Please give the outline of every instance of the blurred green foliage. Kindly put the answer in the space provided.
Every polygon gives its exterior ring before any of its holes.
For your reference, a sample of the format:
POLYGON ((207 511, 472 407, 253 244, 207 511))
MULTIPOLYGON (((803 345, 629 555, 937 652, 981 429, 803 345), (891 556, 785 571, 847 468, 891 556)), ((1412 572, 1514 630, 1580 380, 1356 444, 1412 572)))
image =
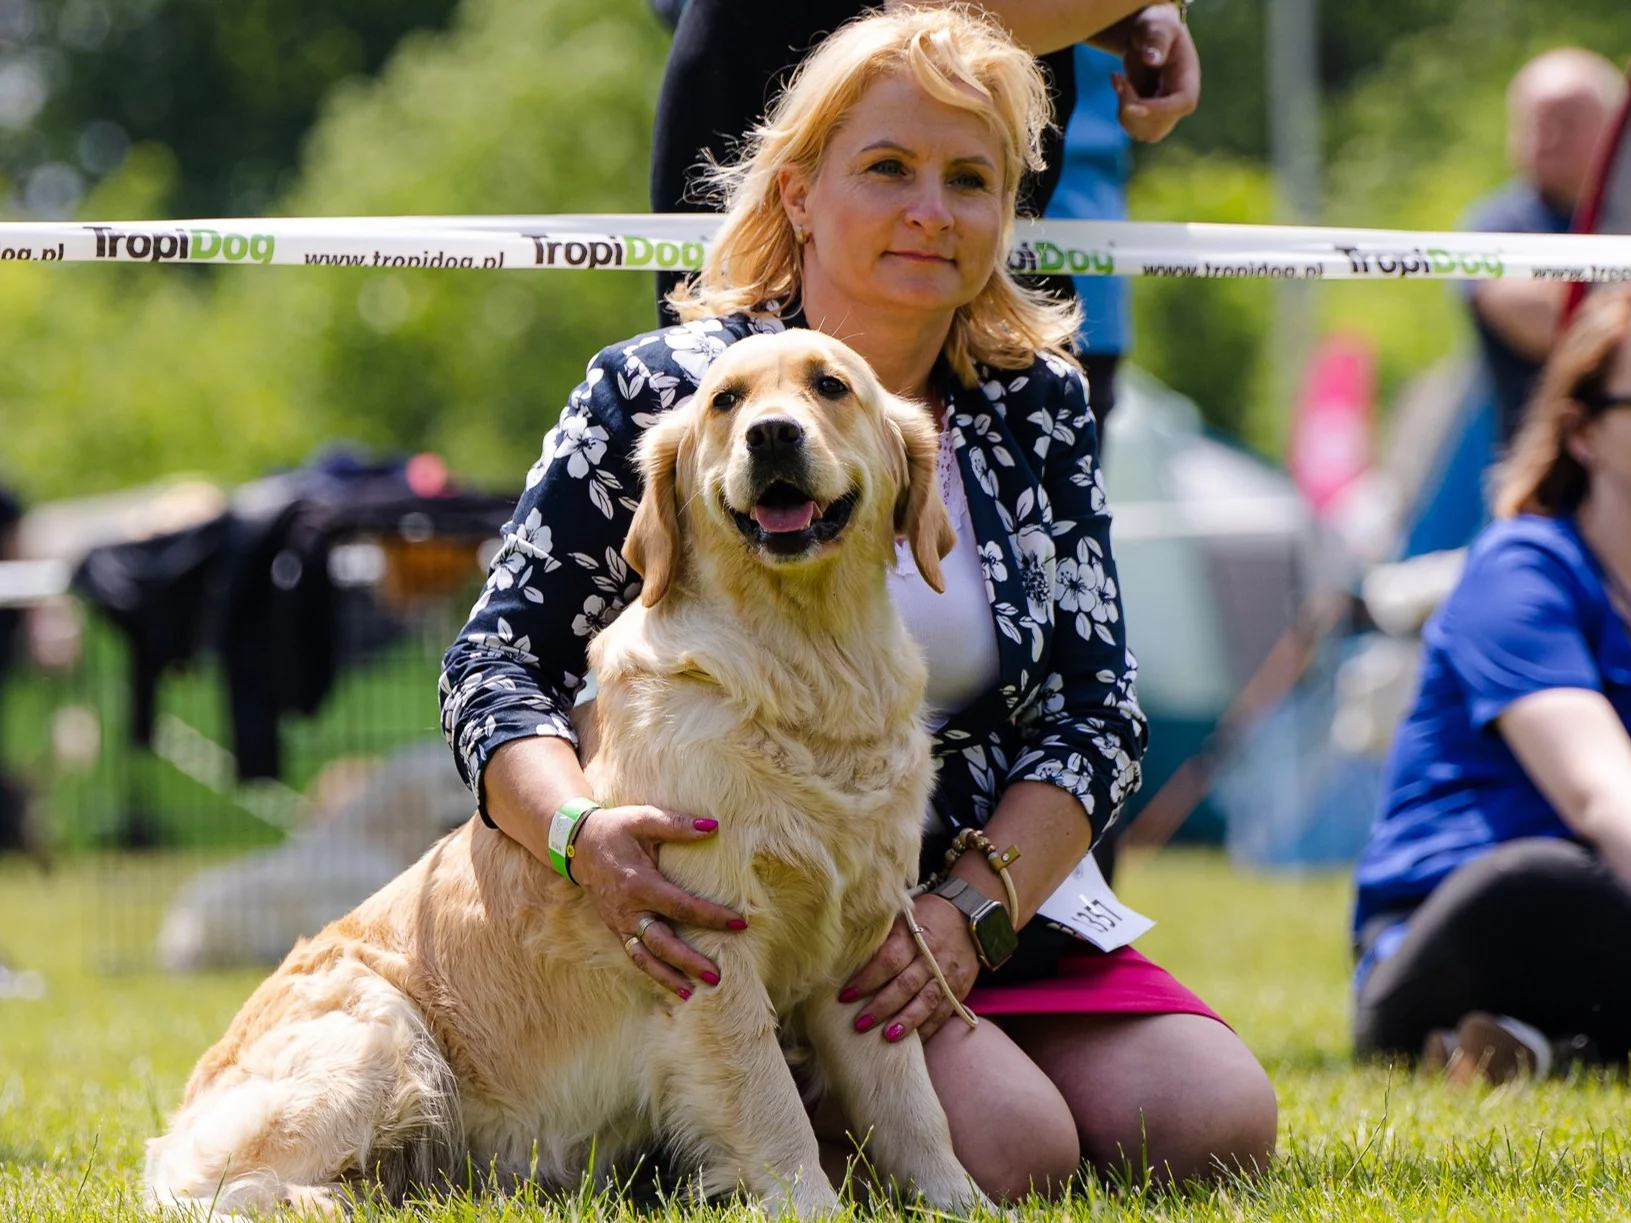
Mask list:
MULTIPOLYGON (((0 284, 0 472, 32 499, 105 489, 188 468, 235 480, 298 461, 325 439, 350 439, 376 448, 436 448, 471 482, 513 488, 591 354, 653 321, 650 279, 626 274, 242 268, 213 273, 171 268, 6 266, 0 284)), ((642 0, 463 0, 445 30, 409 33, 374 77, 363 78, 396 31, 441 20, 435 0, 414 0, 388 18, 369 0, 351 0, 304 17, 307 0, 260 0, 227 16, 198 0, 122 0, 209 35, 212 59, 196 81, 171 80, 170 116, 85 198, 83 217, 129 217, 207 211, 196 200, 247 201, 233 184, 284 182, 300 117, 317 105, 293 180, 271 206, 289 215, 644 210, 650 123, 668 37, 642 0), (247 161, 276 171, 226 170, 235 129, 247 161)), ((1576 41, 1622 59, 1631 48, 1631 11, 1606 0, 1583 0, 1563 13, 1544 0, 1393 0, 1373 6, 1321 6, 1326 221, 1443 229, 1503 177, 1504 84, 1522 60, 1541 47, 1576 41)), ((1140 150, 1132 214, 1145 219, 1273 221, 1275 204, 1265 158, 1262 0, 1199 0, 1192 17, 1207 73, 1202 107, 1163 145, 1140 150)), ((1274 452, 1285 429, 1269 396, 1269 286, 1252 282, 1142 281, 1135 286, 1136 361, 1198 400, 1214 425, 1274 452)), ((1320 286, 1321 325, 1361 332, 1377 344, 1384 397, 1464 339, 1460 303, 1446 285, 1361 283, 1320 286)), ((144 91, 147 71, 108 33, 93 88, 74 70, 49 105, 67 107, 75 89, 109 100, 144 91)), ((163 46, 198 51, 197 34, 163 46)), ((85 101, 74 122, 100 112, 85 101)))
MULTIPOLYGON (((95 491, 184 468, 236 479, 297 462, 322 439, 342 438, 385 449, 438 448, 459 471, 496 487, 515 487, 589 358, 603 345, 654 324, 653 288, 647 276, 585 273, 377 272, 266 268, 247 276, 144 267, 10 267, 0 278, 0 464, 30 498, 95 491)), ((301 182, 279 205, 292 214, 643 211, 652 109, 668 38, 640 0, 468 0, 447 35, 410 37, 377 80, 333 90, 307 145, 301 182)), ((161 146, 140 146, 86 203, 87 217, 140 216, 163 208, 180 171, 161 146)))
POLYGON ((325 95, 340 81, 377 72, 406 31, 444 26, 458 0, 232 0, 5 0, 0 13, 0 120, 38 108, 32 123, 0 123, 0 166, 27 197, 40 194, 36 172, 49 165, 44 182, 49 197, 52 178, 70 200, 75 179, 94 182, 115 167, 132 144, 158 143, 173 151, 179 166, 167 201, 178 216, 256 215, 291 185, 299 147, 325 95))
MULTIPOLYGON (((1543 49, 1564 45, 1587 46, 1622 64, 1631 53, 1631 10, 1613 0, 1586 0, 1565 10, 1542 0, 1417 0, 1412 4, 1320 5, 1323 224, 1390 228, 1453 230, 1471 203, 1509 178, 1504 149, 1506 84, 1519 66, 1543 49)), ((1201 107, 1165 143, 1141 149, 1129 201, 1133 217, 1148 220, 1272 222, 1277 219, 1266 153, 1263 4, 1232 0, 1199 0, 1190 16, 1202 53, 1205 82, 1201 107)), ((1210 424, 1272 454, 1283 448, 1287 424, 1271 398, 1270 284, 1250 281, 1212 282, 1141 280, 1134 286, 1135 360, 1197 401, 1210 424)), ((1431 282, 1334 281, 1318 286, 1320 327, 1365 336, 1377 351, 1380 395, 1384 408, 1411 377, 1471 340, 1457 287, 1431 282)))

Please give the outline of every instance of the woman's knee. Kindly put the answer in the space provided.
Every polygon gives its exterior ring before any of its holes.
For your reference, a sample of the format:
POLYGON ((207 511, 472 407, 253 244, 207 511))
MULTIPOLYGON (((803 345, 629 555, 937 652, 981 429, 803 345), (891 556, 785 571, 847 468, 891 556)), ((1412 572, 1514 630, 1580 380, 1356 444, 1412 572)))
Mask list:
POLYGON ((1079 1032, 1052 1034, 1034 1049, 1072 1106, 1084 1155, 1101 1175, 1183 1181, 1265 1169, 1274 1152, 1278 1102, 1267 1074, 1231 1030, 1212 1019, 1190 1015, 1111 1017, 1081 1022, 1079 1032))
POLYGON ((976 1184, 998 1202, 1017 1202, 1033 1194, 1045 1197, 1056 1197, 1080 1172, 1083 1152, 1070 1109, 1055 1091, 1050 1100, 1045 1093, 1024 1093, 1008 1100, 1004 1109, 986 1112, 978 1126, 964 1126, 961 1138, 954 1131, 954 1151, 976 1184))
POLYGON ((1230 1174, 1251 1174, 1266 1171, 1275 1151, 1278 1119, 1278 1099, 1267 1073, 1241 1044, 1238 1058, 1214 1067, 1211 1075, 1197 1085, 1196 1097, 1188 1113, 1187 1140, 1175 1143, 1174 1159, 1183 1162, 1187 1156, 1187 1170, 1174 1166, 1175 1179, 1207 1178, 1230 1174))
POLYGON ((1102 1174, 1112 1178, 1128 1175, 1180 1182, 1211 1179, 1229 1174, 1251 1174, 1266 1170, 1274 1152, 1277 1124, 1277 1098, 1265 1072, 1249 1055, 1235 1064, 1192 1067, 1193 1075, 1181 1093, 1163 1100, 1153 1095, 1149 1106, 1122 1107, 1102 1125, 1090 1123, 1083 1135, 1087 1157, 1102 1174))
POLYGON ((925 1048, 932 1080, 946 1112, 957 1157, 976 1184, 995 1200, 1014 1202, 1034 1193, 1054 1197, 1080 1172, 1082 1153, 1072 1109, 1055 1085, 1002 1031, 989 1023, 972 1030, 947 1024, 925 1048))

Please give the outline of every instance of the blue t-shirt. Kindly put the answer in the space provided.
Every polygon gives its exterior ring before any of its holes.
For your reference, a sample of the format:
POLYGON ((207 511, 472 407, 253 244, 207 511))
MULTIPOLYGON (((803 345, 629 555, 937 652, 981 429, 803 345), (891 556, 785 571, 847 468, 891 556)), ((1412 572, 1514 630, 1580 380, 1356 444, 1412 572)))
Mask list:
MULTIPOLYGON (((1126 217, 1126 185, 1131 171, 1130 139, 1118 120, 1118 100, 1110 78, 1123 67, 1120 58, 1082 43, 1074 47, 1076 102, 1065 128, 1061 176, 1043 216, 1060 219, 1120 220, 1126 217)), ((1128 282, 1124 277, 1080 276, 1072 278, 1085 314, 1079 337, 1084 354, 1118 354, 1126 350, 1130 339, 1128 282)))
POLYGON ((1603 691, 1631 732, 1631 633, 1611 604, 1602 569, 1580 536, 1573 518, 1524 515, 1492 524, 1473 542, 1461 581, 1424 630, 1421 688, 1415 706, 1396 734, 1384 774, 1384 806, 1357 867, 1356 932, 1378 914, 1407 911, 1421 901, 1451 872, 1503 842, 1527 837, 1573 836, 1518 762, 1492 722, 1514 702, 1538 691, 1568 687, 1603 691))
MULTIPOLYGON (((1527 182, 1516 181, 1473 204, 1462 227, 1472 231, 1552 234, 1569 232, 1572 214, 1556 209, 1527 182)), ((1495 394, 1498 417, 1499 440, 1504 443, 1513 437, 1541 367, 1509 346, 1474 310, 1473 321, 1483 362, 1495 394)), ((1462 293, 1469 299, 1477 281, 1462 281, 1462 293)))

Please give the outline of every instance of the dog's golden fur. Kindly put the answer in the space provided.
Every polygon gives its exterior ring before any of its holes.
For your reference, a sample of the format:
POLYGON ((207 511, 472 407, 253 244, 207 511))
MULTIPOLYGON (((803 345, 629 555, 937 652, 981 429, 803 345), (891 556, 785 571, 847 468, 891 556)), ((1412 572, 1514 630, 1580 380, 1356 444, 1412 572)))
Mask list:
POLYGON ((474 1169, 571 1185, 587 1170, 660 1146, 711 1192, 742 1186, 776 1206, 814 1215, 838 1206, 781 1043, 806 1045, 878 1169, 945 1208, 984 1202, 959 1165, 915 1035, 897 1043, 856 1036, 835 994, 881 942, 916 872, 920 822, 931 784, 929 744, 919 716, 925 666, 889 601, 884 580, 900 533, 932 584, 953 536, 935 482, 936 435, 925 412, 885 393, 860 357, 816 332, 743 339, 714 362, 696 396, 651 427, 641 447, 646 486, 625 550, 645 578, 644 596, 592 642, 599 691, 585 735, 586 773, 602 804, 645 803, 719 818, 717 837, 662 849, 666 876, 747 916, 746 932, 682 931, 720 966, 722 982, 681 1003, 638 970, 582 892, 510 840, 472 820, 353 912, 294 950, 197 1066, 167 1134, 149 1144, 146 1183, 156 1204, 216 1201, 223 1210, 338 1203, 347 1184, 377 1179, 389 1193, 474 1169), (752 529, 766 477, 750 431, 792 420, 804 439, 784 463, 821 515, 853 493, 851 517, 839 535, 778 556, 752 529))

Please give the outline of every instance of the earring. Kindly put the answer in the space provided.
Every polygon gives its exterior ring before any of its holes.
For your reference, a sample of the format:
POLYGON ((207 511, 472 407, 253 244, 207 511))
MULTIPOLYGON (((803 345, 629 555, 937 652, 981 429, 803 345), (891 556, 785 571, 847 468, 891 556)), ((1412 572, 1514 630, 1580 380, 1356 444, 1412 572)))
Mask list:
POLYGON ((804 226, 795 224, 793 228, 796 243, 800 246, 806 245, 810 238, 810 233, 804 226))

